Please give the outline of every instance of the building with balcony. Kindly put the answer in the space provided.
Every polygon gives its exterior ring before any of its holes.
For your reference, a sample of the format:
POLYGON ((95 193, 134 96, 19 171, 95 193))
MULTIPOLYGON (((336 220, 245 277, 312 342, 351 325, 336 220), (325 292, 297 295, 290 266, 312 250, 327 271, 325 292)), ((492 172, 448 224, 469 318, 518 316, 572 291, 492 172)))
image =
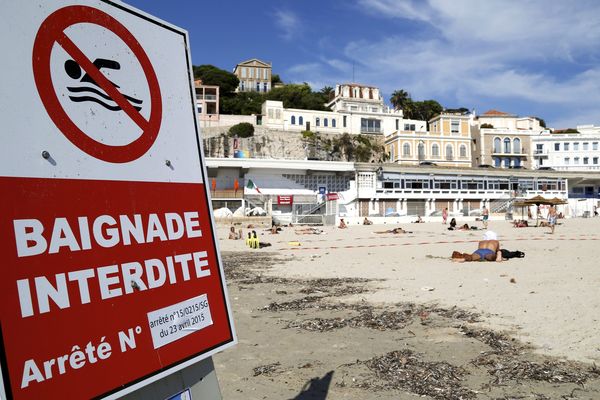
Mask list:
POLYGON ((405 125, 403 130, 396 131, 386 138, 385 145, 391 162, 406 165, 433 164, 442 166, 471 167, 471 128, 472 118, 470 114, 450 113, 442 113, 429 120, 429 131, 425 130, 425 124, 419 125, 419 129, 410 129, 414 126, 405 125))
POLYGON ((265 93, 271 91, 272 64, 254 58, 237 64, 232 73, 237 76, 239 80, 239 85, 235 92, 261 92, 265 93))
POLYGON ((285 109, 281 101, 266 101, 262 107, 262 124, 269 128, 287 131, 294 131, 298 132, 308 130, 315 132, 384 135, 388 135, 403 129, 422 132, 426 130, 426 121, 408 120, 403 118, 402 110, 395 110, 385 106, 378 88, 366 85, 352 84, 337 85, 332 99, 327 105, 332 111, 325 111, 294 109, 285 109))
POLYGON ((497 168, 534 168, 533 158, 532 138, 549 133, 547 129, 541 127, 538 119, 533 117, 519 117, 515 115, 495 110, 491 110, 477 117, 472 127, 472 137, 474 146, 473 165, 491 165, 497 168))
MULTIPOLYGON (((548 133, 533 138, 534 154, 534 168, 546 167, 561 171, 600 171, 600 126, 588 125, 577 126, 577 133, 548 133)), ((588 188, 588 191, 594 191, 588 188)))
POLYGON ((217 123, 219 120, 219 86, 203 85, 201 79, 194 80, 196 100, 196 104, 198 115, 201 127, 210 126, 211 121, 217 123))

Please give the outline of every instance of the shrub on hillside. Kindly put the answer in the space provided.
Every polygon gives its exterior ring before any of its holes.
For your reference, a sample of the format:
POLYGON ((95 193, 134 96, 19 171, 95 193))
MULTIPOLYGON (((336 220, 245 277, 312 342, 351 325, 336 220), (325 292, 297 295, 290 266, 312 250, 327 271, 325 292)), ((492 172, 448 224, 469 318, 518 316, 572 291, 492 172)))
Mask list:
POLYGON ((251 123, 243 122, 235 125, 230 128, 228 132, 229 136, 236 136, 240 138, 245 138, 250 137, 254 135, 254 127, 251 123))

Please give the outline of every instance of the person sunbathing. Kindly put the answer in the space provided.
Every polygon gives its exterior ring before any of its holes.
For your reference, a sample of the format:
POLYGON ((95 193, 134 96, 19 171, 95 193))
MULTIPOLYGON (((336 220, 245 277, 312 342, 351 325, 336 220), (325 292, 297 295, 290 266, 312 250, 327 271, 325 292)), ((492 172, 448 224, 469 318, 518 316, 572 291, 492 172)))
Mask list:
POLYGON ((402 228, 401 227, 397 227, 389 230, 381 231, 376 231, 373 233, 378 234, 389 234, 387 233, 396 234, 400 234, 411 233, 413 232, 406 231, 402 228))
POLYGON ((528 222, 525 220, 516 220, 513 222, 513 226, 516 228, 528 227, 528 222))
POLYGON ((373 223, 374 222, 370 221, 366 216, 363 221, 363 225, 372 225, 373 223))
POLYGON ((454 251, 451 256, 452 260, 457 262, 486 261, 495 261, 499 262, 503 260, 502 255, 500 248, 500 244, 498 240, 484 240, 479 242, 478 248, 475 252, 471 254, 454 251))
POLYGON ((341 218, 340 221, 338 228, 341 229, 346 229, 347 227, 347 226, 343 218, 341 218))
POLYGON ((296 229, 295 232, 297 234, 314 234, 319 235, 324 233, 324 231, 320 229, 312 227, 306 227, 308 228, 296 229))

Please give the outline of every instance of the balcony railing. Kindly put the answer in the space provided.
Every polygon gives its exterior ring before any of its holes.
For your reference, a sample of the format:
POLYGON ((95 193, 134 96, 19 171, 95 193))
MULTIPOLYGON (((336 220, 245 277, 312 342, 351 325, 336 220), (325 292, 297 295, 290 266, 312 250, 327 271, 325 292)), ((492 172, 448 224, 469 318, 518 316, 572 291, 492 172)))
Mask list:
POLYGON ((520 153, 518 152, 514 152, 512 148, 507 152, 505 149, 499 149, 499 151, 497 151, 498 149, 493 148, 489 151, 494 155, 504 155, 523 156, 527 156, 527 149, 525 148, 521 148, 520 153))
POLYGON ((383 133, 382 132, 381 128, 373 127, 361 127, 361 133, 379 134, 383 133))
POLYGON ((217 96, 215 95, 203 95, 205 96, 200 95, 196 95, 196 99, 199 100, 217 100, 217 96))
POLYGON ((446 155, 445 159, 448 161, 452 161, 454 160, 454 156, 452 155, 446 155))

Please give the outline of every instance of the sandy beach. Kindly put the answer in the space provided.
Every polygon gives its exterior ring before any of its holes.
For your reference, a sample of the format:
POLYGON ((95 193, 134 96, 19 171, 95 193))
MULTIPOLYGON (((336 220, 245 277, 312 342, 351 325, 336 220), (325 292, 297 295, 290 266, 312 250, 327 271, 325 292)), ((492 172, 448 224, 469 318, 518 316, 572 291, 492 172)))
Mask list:
MULTIPOLYGON (((274 236, 258 227, 261 241, 271 243, 270 248, 249 250, 242 241, 226 240, 227 226, 219 227, 220 245, 228 272, 246 269, 245 276, 230 276, 228 283, 240 345, 214 357, 224 398, 413 398, 417 394, 430 398, 539 398, 600 398, 600 388, 595 363, 600 365, 600 341, 598 317, 600 279, 595 254, 600 242, 598 231, 599 219, 563 219, 552 236, 547 228, 513 228, 508 221, 490 221, 489 229, 496 232, 503 248, 525 252, 525 258, 499 262, 454 263, 448 258, 453 250, 473 252, 485 231, 448 231, 442 223, 402 224, 407 234, 374 234, 398 225, 354 225, 344 230, 324 226, 322 235, 297 235, 294 228, 284 228, 280 234, 274 236), (452 373, 458 386, 419 389, 402 382, 391 382, 385 371, 373 367, 373 359, 404 349, 412 353, 399 356, 404 364, 429 370, 441 362, 464 370, 452 373), (586 376, 585 380, 569 379, 554 370, 555 380, 531 376, 498 375, 498 358, 514 354, 511 362, 533 366, 554 363, 586 376), (392 326, 377 319, 391 314, 411 317, 392 326), (498 349, 498 342, 503 337, 515 346, 512 350, 498 349), (478 354, 493 354, 496 363, 478 359, 478 354), (364 321, 366 314, 374 317, 376 328, 364 321), (335 278, 322 286, 312 280, 335 278), (292 307, 278 305, 296 301, 292 307)), ((433 378, 416 374, 409 381, 429 382, 433 378)))

